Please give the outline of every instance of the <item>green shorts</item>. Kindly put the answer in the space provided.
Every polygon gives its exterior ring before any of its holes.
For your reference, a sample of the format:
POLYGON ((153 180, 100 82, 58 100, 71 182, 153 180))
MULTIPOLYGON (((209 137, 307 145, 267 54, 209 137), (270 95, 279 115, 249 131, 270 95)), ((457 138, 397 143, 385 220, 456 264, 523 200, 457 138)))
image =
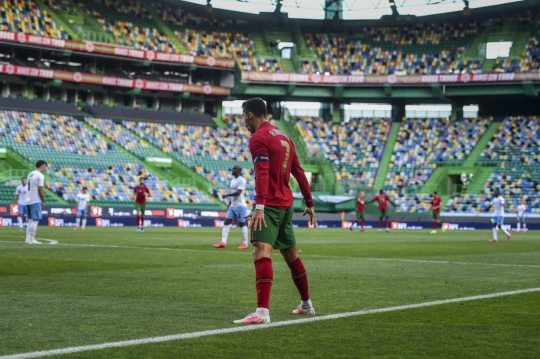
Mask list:
POLYGON ((432 213, 432 218, 435 220, 439 220, 440 218, 440 213, 432 213))
POLYGON ((380 216, 381 218, 386 217, 388 217, 389 213, 389 210, 379 210, 380 212, 380 216))
POLYGON ((356 219, 364 219, 364 212, 361 212, 357 211, 356 214, 356 219))
POLYGON ((262 225, 262 229, 260 230, 251 229, 251 242, 259 241, 271 244, 274 249, 286 249, 296 245, 296 241, 292 223, 293 210, 292 206, 285 210, 280 208, 265 206, 264 211, 266 226, 262 225))
POLYGON ((136 211, 141 212, 143 214, 145 213, 146 205, 147 204, 141 204, 135 203, 135 207, 136 211))

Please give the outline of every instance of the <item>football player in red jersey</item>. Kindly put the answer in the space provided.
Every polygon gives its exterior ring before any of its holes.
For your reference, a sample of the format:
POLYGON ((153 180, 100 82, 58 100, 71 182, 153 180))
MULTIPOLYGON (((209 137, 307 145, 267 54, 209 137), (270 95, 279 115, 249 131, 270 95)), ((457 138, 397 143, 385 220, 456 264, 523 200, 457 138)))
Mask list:
POLYGON ((389 202, 395 207, 395 203, 391 200, 389 196, 381 189, 377 195, 370 201, 365 203, 368 204, 377 201, 378 205, 378 208, 380 212, 380 216, 378 224, 378 232, 381 232, 383 218, 386 218, 386 232, 390 232, 389 208, 388 203, 389 202))
POLYGON ((435 234, 437 233, 436 228, 436 226, 437 222, 440 226, 443 232, 446 230, 442 226, 442 224, 440 218, 440 212, 442 204, 442 199, 439 197, 437 192, 433 192, 432 198, 430 202, 431 203, 432 221, 432 231, 429 233, 435 234))
POLYGON ((272 249, 279 249, 290 270, 293 281, 300 295, 301 303, 292 313, 302 315, 315 315, 308 289, 308 282, 305 268, 297 252, 295 237, 292 224, 293 206, 293 195, 289 186, 290 174, 294 176, 298 183, 306 204, 304 215, 309 214, 311 225, 316 226, 316 219, 311 192, 308 181, 298 159, 293 142, 282 132, 273 126, 267 119, 267 110, 265 102, 259 98, 254 98, 244 102, 242 106, 245 126, 252 135, 249 142, 249 148, 253 159, 255 174, 255 207, 251 215, 251 238, 256 275, 257 307, 256 311, 242 319, 233 321, 237 324, 262 324, 270 322, 269 307, 270 295, 273 279, 273 268, 271 259, 272 249))
POLYGON ((135 207, 137 212, 137 226, 138 224, 137 232, 144 232, 144 217, 146 206, 146 198, 150 196, 150 192, 149 188, 145 184, 145 178, 141 177, 139 181, 139 185, 134 188, 135 207))
POLYGON ((353 225, 357 224, 360 219, 361 222, 361 230, 363 233, 364 229, 365 222, 364 211, 365 203, 364 196, 364 192, 360 192, 357 198, 356 217, 356 218, 351 224, 349 228, 352 232, 353 230, 353 225))

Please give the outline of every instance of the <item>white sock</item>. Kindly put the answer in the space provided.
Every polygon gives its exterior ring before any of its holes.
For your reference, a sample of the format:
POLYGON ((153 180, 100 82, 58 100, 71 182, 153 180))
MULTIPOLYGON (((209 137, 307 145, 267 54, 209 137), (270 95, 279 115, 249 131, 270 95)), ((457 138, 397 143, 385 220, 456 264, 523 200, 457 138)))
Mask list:
POLYGON ((85 228, 87 221, 87 220, 85 217, 82 221, 82 228, 85 228))
POLYGON ((268 317, 269 315, 269 309, 265 308, 259 308, 259 306, 256 310, 255 314, 260 316, 263 317, 268 317))
POLYGON ((32 226, 32 240, 35 240, 35 236, 37 231, 37 226, 38 228, 39 221, 33 221, 32 226))
POLYGON ((303 308, 311 308, 312 306, 312 304, 311 299, 309 299, 306 301, 301 300, 301 304, 303 308))
POLYGON ((242 243, 245 245, 249 244, 248 243, 248 230, 247 226, 243 226, 241 229, 243 241, 242 243))
POLYGON ((518 222, 517 225, 517 231, 520 231, 521 224, 518 222))
POLYGON ((496 239, 497 239, 497 228, 495 227, 494 226, 492 230, 493 232, 493 238, 496 239))
POLYGON ((26 234, 26 242, 30 241, 32 237, 31 234, 32 229, 31 229, 33 221, 29 220, 27 223, 26 234))
POLYGON ((79 227, 80 225, 80 219, 78 216, 76 219, 76 226, 79 227))
POLYGON ((523 230, 526 230, 526 223, 523 223, 523 230))
POLYGON ((19 216, 18 219, 18 224, 21 229, 23 228, 23 218, 19 216))
POLYGON ((224 225, 222 229, 222 243, 226 244, 227 242, 228 235, 231 227, 230 225, 224 225))
POLYGON ((501 226, 501 230, 507 235, 511 235, 510 234, 507 230, 506 228, 501 226))

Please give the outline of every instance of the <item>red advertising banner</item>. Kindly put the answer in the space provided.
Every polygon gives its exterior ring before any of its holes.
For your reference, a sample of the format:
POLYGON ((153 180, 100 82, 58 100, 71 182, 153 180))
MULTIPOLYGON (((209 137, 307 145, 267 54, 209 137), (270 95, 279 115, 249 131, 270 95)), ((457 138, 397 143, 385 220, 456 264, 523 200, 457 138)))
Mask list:
POLYGON ((333 75, 282 73, 242 72, 242 81, 247 82, 263 82, 267 83, 271 82, 282 83, 305 83, 317 85, 340 84, 348 85, 369 84, 428 84, 439 83, 443 84, 454 83, 474 83, 497 82, 520 81, 540 81, 540 72, 504 73, 454 74, 424 75, 333 75))
POLYGON ((194 56, 186 54, 178 54, 164 53, 137 49, 107 44, 84 41, 65 40, 21 33, 17 33, 5 31, 0 31, 0 41, 6 41, 24 43, 34 45, 60 48, 91 53, 96 53, 133 58, 152 61, 172 62, 184 64, 192 64, 211 67, 234 68, 234 59, 208 57, 204 56, 194 56))
POLYGON ((63 71, 42 69, 7 64, 0 64, 0 73, 23 76, 46 78, 73 82, 88 83, 102 85, 164 91, 197 93, 209 95, 229 95, 230 89, 224 87, 205 85, 174 83, 163 82, 135 79, 120 78, 90 74, 75 72, 77 73, 63 71))

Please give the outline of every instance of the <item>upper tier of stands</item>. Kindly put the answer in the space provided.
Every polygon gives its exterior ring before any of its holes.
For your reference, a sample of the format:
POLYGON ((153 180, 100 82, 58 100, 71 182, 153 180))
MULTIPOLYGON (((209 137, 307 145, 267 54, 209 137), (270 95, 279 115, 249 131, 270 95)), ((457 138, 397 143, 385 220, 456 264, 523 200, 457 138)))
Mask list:
POLYGON ((117 147, 108 143, 102 137, 91 131, 83 123, 70 116, 53 115, 3 110, 0 114, 0 142, 14 150, 33 163, 41 159, 49 162, 49 168, 46 174, 50 179, 47 185, 52 191, 63 194, 64 200, 73 201, 83 185, 87 187, 94 201, 114 201, 118 205, 132 203, 133 188, 141 177, 147 177, 147 184, 153 193, 150 202, 175 203, 196 203, 203 204, 214 203, 213 199, 194 188, 173 188, 165 181, 146 171, 143 166, 117 147))
POLYGON ((168 37, 156 29, 157 25, 152 19, 150 14, 143 4, 132 0, 127 1, 121 0, 95 0, 91 1, 82 1, 77 4, 86 11, 89 15, 93 16, 104 31, 113 35, 116 42, 121 45, 130 46, 140 49, 150 50, 169 53, 179 53, 180 51, 173 46, 168 37))
POLYGON ((48 37, 63 39, 67 39, 68 35, 66 31, 32 0, 0 0, 0 31, 7 31, 18 32, 48 37))
MULTIPOLYGON (((302 29, 309 49, 318 60, 301 59, 297 65, 301 73, 360 74, 427 74, 472 73, 482 71, 482 62, 477 58, 466 58, 467 51, 477 36, 485 31, 503 30, 503 17, 457 23, 421 23, 396 27, 361 27, 349 33, 339 34, 322 33, 306 28, 302 29)), ((81 10, 89 15, 107 36, 98 41, 106 41, 135 48, 170 53, 179 53, 185 49, 192 54, 235 59, 243 71, 282 72, 283 66, 280 60, 265 58, 266 49, 256 50, 254 36, 265 39, 264 31, 260 25, 237 19, 218 20, 210 16, 194 14, 180 7, 155 1, 149 4, 184 45, 174 46, 176 39, 170 39, 153 19, 145 3, 134 0, 91 0, 87 1, 43 0, 51 10, 61 13, 76 14, 81 10)), ((68 39, 67 32, 32 0, 0 0, 0 30, 5 30, 68 39)), ((531 35, 519 57, 497 60, 491 70, 502 72, 517 72, 540 70, 540 52, 538 44, 539 13, 530 11, 515 18, 514 31, 529 31, 531 35)), ((70 23, 76 31, 99 33, 93 26, 70 23)), ((257 46, 265 46, 264 41, 260 40, 257 46)))
POLYGON ((476 60, 471 61, 459 59, 469 47, 477 34, 497 20, 492 20, 485 22, 472 21, 467 23, 451 24, 436 23, 430 24, 418 24, 399 27, 367 27, 360 30, 355 34, 340 35, 306 33, 306 41, 311 50, 322 60, 322 69, 315 63, 303 62, 302 67, 302 72, 328 72, 332 74, 393 74, 397 73, 410 74, 427 74, 477 72, 481 70, 481 62, 476 60))

